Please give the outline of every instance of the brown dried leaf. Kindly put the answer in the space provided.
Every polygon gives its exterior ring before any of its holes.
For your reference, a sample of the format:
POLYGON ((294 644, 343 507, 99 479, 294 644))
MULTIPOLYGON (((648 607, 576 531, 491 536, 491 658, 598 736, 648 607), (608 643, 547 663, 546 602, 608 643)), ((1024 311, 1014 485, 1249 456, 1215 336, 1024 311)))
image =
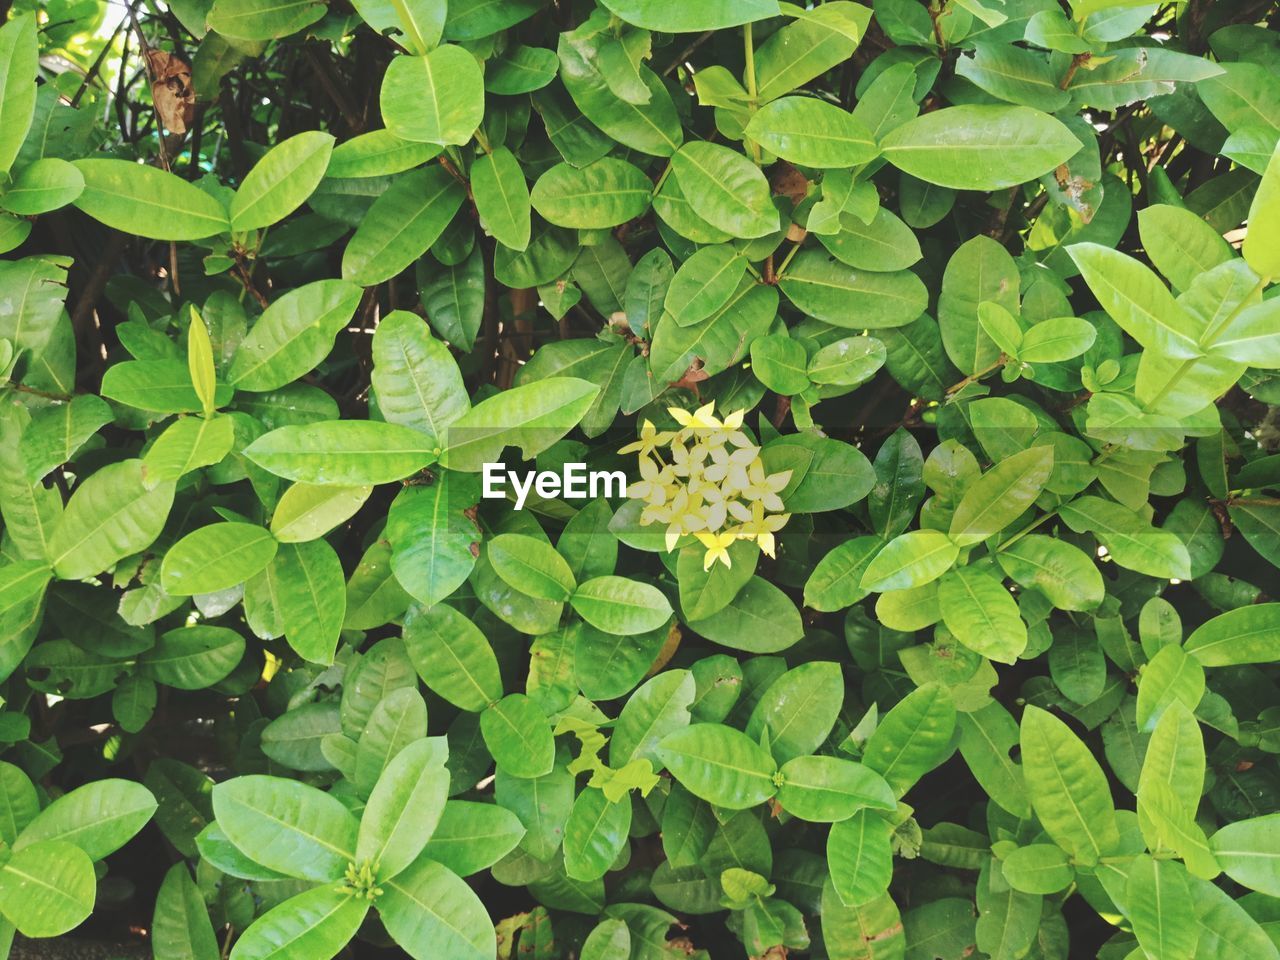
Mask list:
POLYGON ((152 80, 151 86, 153 102, 162 125, 171 132, 180 134, 185 133, 194 117, 196 92, 192 84, 191 66, 178 57, 164 50, 150 49, 147 54, 152 80))

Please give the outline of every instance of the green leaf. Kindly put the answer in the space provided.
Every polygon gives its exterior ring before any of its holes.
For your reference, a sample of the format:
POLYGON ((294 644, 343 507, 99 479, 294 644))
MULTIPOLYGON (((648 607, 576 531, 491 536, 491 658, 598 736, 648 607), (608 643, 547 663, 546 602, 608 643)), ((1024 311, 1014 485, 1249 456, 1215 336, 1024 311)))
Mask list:
POLYGON ((328 665, 333 662, 346 611, 346 594, 341 563, 335 551, 322 539, 296 543, 282 543, 264 573, 268 579, 279 624, 289 644, 304 660, 328 665))
POLYGON ((370 907, 369 901, 340 886, 327 884, 309 890, 283 901, 255 920, 236 942, 231 954, 232 960, 268 960, 294 953, 318 960, 326 960, 338 954, 354 936, 370 907))
POLYGON ((1045 830, 1056 843, 1081 864, 1092 865, 1115 850, 1121 841, 1107 778, 1088 749, 1063 722, 1040 708, 1028 704, 1024 712, 1021 727, 1022 760, 1031 803, 1045 830))
POLYGON ((929 683, 917 688, 896 704, 883 718, 868 741, 863 753, 863 762, 867 767, 881 775, 900 798, 919 778, 942 762, 951 753, 957 713, 951 696, 945 687, 935 683, 929 683))
POLYGON ((995 555, 1004 573, 1023 587, 1039 589, 1058 610, 1085 611, 1096 609, 1103 601, 1105 594, 1103 578, 1094 561, 1080 549, 1064 541, 1039 534, 1030 534, 999 550, 995 555))
POLYGON ((783 396, 799 394, 809 386, 807 372, 807 356, 803 346, 797 341, 786 335, 772 335, 754 339, 751 348, 751 363, 753 372, 766 387, 783 396))
POLYGON ((1230 822, 1214 833, 1209 842, 1212 853, 1224 872, 1238 883, 1272 897, 1280 896, 1280 836, 1276 829, 1280 824, 1280 813, 1230 822))
POLYGON ((805 97, 785 97, 768 104, 753 115, 744 133, 772 153, 793 163, 814 168, 842 168, 866 163, 876 157, 878 150, 871 133, 864 124, 847 111, 817 99, 805 97))
POLYGON ((671 605, 658 589, 648 584, 618 576, 604 576, 590 579, 577 587, 570 599, 571 606, 584 620, 607 633, 626 635, 645 633, 663 627, 672 615, 671 605))
POLYGON ((463 144, 469 141, 484 117, 483 74, 474 56, 460 46, 445 44, 424 55, 395 57, 387 67, 380 90, 380 106, 384 122, 391 132, 404 140, 446 145, 463 144))
POLYGON ((1188 209, 1168 204, 1156 204, 1138 212, 1139 229, 1146 255, 1162 274, 1178 289, 1187 291, 1192 285, 1196 277, 1233 258, 1233 252, 1229 244, 1207 223, 1188 209))
POLYGON ((728 148, 702 141, 685 144, 672 157, 671 168, 694 212, 714 226, 735 236, 747 238, 761 237, 779 230, 778 214, 770 199, 769 185, 761 171, 744 156, 728 148))
POLYGON ((1053 447, 1038 445, 999 462, 980 478, 969 485, 952 518, 949 535, 956 544, 963 547, 979 543, 1004 529, 1030 507, 1040 494, 1051 473, 1053 465, 1053 447))
POLYGON ((157 895, 151 930, 153 950, 156 955, 177 960, 218 960, 220 952, 204 901, 186 863, 176 863, 166 873, 157 895))
POLYGON ((1027 628, 1022 619, 1016 602, 998 577, 975 567, 959 567, 944 575, 938 585, 938 602, 943 622, 962 644, 989 659, 1004 663, 1014 663, 1027 645, 1027 628))
POLYGON ((430 838, 444 811, 449 788, 449 773, 443 766, 444 752, 426 738, 406 745, 388 764, 371 792, 361 819, 356 848, 356 862, 373 864, 380 882, 399 875, 417 858, 430 838))
POLYGON ((580 169, 565 163, 558 164, 539 177, 531 192, 533 208, 548 221, 559 226, 584 229, 612 227, 640 216, 648 208, 654 186, 641 170, 623 160, 604 158, 580 169))
POLYGON ((812 9, 787 8, 787 13, 798 18, 794 22, 775 32, 761 47, 755 56, 758 96, 758 102, 765 103, 801 86, 850 58, 864 35, 871 19, 871 9, 865 5, 838 0, 812 9))
MULTIPOLYGON (((776 0, 697 0, 676 6, 663 3, 659 0, 605 0, 604 6, 627 23, 652 31, 668 33, 680 33, 723 29, 779 15, 781 11, 776 0)), ((607 960, 603 956, 593 960, 607 960)))
POLYGON ((451 426, 441 464, 454 471, 479 472, 485 462, 496 462, 505 446, 519 446, 525 459, 529 459, 546 449, 566 434, 580 421, 596 398, 599 388, 592 383, 571 377, 553 377, 503 391, 480 402, 451 426))
POLYGON ((1005 879, 1012 888, 1021 892, 1033 894, 1054 894, 1066 888, 1074 879, 1074 873, 1067 856, 1058 846, 1051 844, 1032 844, 1013 851, 1002 860, 1002 872, 1005 879))
POLYGON ((446 429, 470 409, 470 403, 457 364, 445 345, 431 336, 425 323, 417 316, 406 311, 394 311, 382 318, 374 334, 372 348, 374 367, 371 377, 380 411, 387 421, 417 429, 442 445, 446 429))
POLYGON ((329 421, 312 424, 282 427, 260 437, 245 449, 245 456, 265 470, 287 479, 319 485, 347 486, 388 483, 410 476, 434 460, 440 448, 430 438, 417 430, 391 423, 375 421, 329 421))
POLYGON ((864 536, 844 541, 823 556, 813 570, 804 587, 804 604, 816 610, 831 612, 846 608, 869 594, 861 585, 863 574, 883 543, 878 537, 864 536))
POLYGON ((1137 723, 1140 730, 1152 731, 1165 710, 1175 702, 1181 703, 1190 710, 1195 710, 1205 690, 1204 668, 1178 644, 1162 647, 1143 668, 1138 685, 1137 712, 1137 723))
POLYGON ((545 87, 552 82, 558 69, 558 60, 555 51, 540 47, 520 45, 486 61, 485 80, 485 89, 492 93, 511 96, 535 91, 545 87))
POLYGON ((264 41, 286 36, 298 32, 321 18, 325 11, 325 6, 312 0, 216 0, 208 11, 208 26, 222 36, 244 41, 264 41))
POLYGON ((393 0, 397 20, 407 42, 407 48, 411 53, 425 54, 439 43, 444 29, 447 5, 445 0, 393 0))
POLYGON ((172 482, 162 482, 149 489, 145 482, 143 461, 126 460, 100 468, 84 480, 74 493, 54 527, 48 543, 48 556, 57 575, 64 579, 83 579, 106 570, 125 557, 143 550, 154 542, 163 528, 173 501, 175 487, 172 482))
POLYGON ((334 764, 326 757, 325 742, 326 738, 339 736, 341 727, 339 704, 330 701, 321 703, 307 703, 290 710, 269 723, 262 731, 260 741, 263 753, 277 763, 296 770, 322 772, 332 771, 334 764))
POLYGON ((618 919, 600 921, 584 941, 580 955, 581 960, 627 960, 631 955, 631 935, 625 921, 618 919))
POLYGON ((524 173, 514 155, 504 146, 499 146, 491 152, 476 159, 471 168, 471 190, 483 226, 502 244, 514 250, 524 250, 528 245, 531 233, 531 200, 524 173))
POLYGON ((1014 46, 992 42, 976 44, 972 56, 962 56, 957 60, 956 73, 997 98, 1054 114, 1071 100, 1070 94, 1059 88, 1058 77, 1048 58, 1042 54, 1014 46))
POLYGON ((887 891, 892 874, 891 828, 883 818, 873 811, 864 809, 832 826, 827 841, 827 863, 833 888, 840 901, 847 906, 859 906, 871 902, 887 891))
POLYGON ((390 936, 416 960, 432 960, 444 956, 461 960, 491 960, 496 950, 493 925, 484 906, 468 885, 445 867, 424 856, 402 873, 384 884, 384 892, 378 902, 379 914, 390 936))
POLYGON ((779 285, 786 297, 805 314, 834 326, 858 330, 900 327, 917 319, 928 306, 928 295, 925 286, 915 274, 905 270, 881 273, 854 270, 821 250, 803 250, 780 277, 779 285))
POLYGON ((663 308, 679 326, 688 326, 703 321, 722 308, 738 289, 746 270, 746 261, 732 244, 714 244, 695 251, 681 266, 669 283, 663 302, 663 308))
POLYGON ((272 391, 300 377, 322 362, 332 350, 335 337, 351 320, 361 300, 362 292, 356 285, 343 280, 322 280, 291 290, 268 307, 239 346, 228 373, 228 379, 237 389, 258 392, 272 391))
POLYGON ((524 827, 514 813, 496 803, 485 803, 453 799, 446 802, 442 814, 424 850, 425 856, 440 863, 461 877, 469 876, 494 864, 515 849, 525 833, 524 827))
POLYGON ((1067 250, 1102 307, 1127 333, 1145 347, 1166 357, 1184 359, 1199 356, 1202 352, 1197 343, 1199 333, 1196 319, 1175 300, 1168 290, 1150 270, 1134 259, 1114 249, 1094 243, 1076 243, 1067 250))
POLYGON ((480 726, 485 743, 499 768, 510 775, 527 779, 545 776, 553 770, 555 748, 550 724, 546 715, 533 700, 523 694, 513 693, 488 706, 480 716, 480 726))
POLYGON ((1150 527, 1141 517, 1119 504, 1086 494, 1059 508, 1060 515, 1070 528, 1078 532, 1092 532, 1120 565, 1153 577, 1188 579, 1190 575, 1190 557, 1184 544, 1173 534, 1150 527))
POLYGON ((783 782, 776 796, 783 809, 792 815, 811 822, 834 822, 847 819, 863 808, 893 811, 897 804, 893 791, 879 775, 863 765, 834 757, 820 756, 800 756, 783 763, 780 772, 783 782))
POLYGON ((272 776, 249 775, 234 778, 218 784, 213 788, 213 807, 218 825, 231 843, 254 862, 285 875, 322 883, 340 878, 349 863, 353 861, 359 823, 339 800, 313 787, 294 781, 272 776))
POLYGON ((570 878, 581 881, 590 881, 603 877, 627 844, 632 815, 631 799, 625 796, 617 802, 610 801, 602 790, 587 786, 577 797, 564 828, 564 845, 565 871, 570 878))
POLYGON ((245 644, 244 638, 230 628, 203 624, 168 630, 158 638, 154 647, 144 652, 138 659, 138 668, 141 673, 170 687, 186 690, 197 690, 211 686, 226 677, 239 663, 244 654, 245 644))
MULTIPOLYGON (((204 407, 193 386, 187 365, 177 360, 147 360, 143 361, 125 361, 109 368, 102 381, 101 392, 103 397, 138 409, 162 413, 198 412, 204 407)), ((216 407, 230 402, 233 391, 226 384, 216 384, 214 401, 216 407)))
POLYGON ((279 543, 307 542, 321 537, 353 516, 366 501, 372 490, 370 485, 348 487, 334 486, 317 486, 305 483, 294 483, 282 494, 272 515, 270 530, 279 543))
POLYGON ((117 159, 81 159, 73 162, 85 179, 85 188, 74 204, 83 212, 107 225, 123 232, 157 240, 197 240, 227 232, 230 228, 227 211, 218 200, 177 176, 154 167, 117 159))
POLYGON ((1024 334, 1018 356, 1023 361, 1029 363, 1055 363, 1071 359, 1084 353, 1094 344, 1098 330, 1088 321, 1072 317, 1062 317, 1045 320, 1035 324, 1024 334))
POLYGON ((904 222, 882 207, 877 209, 869 224, 854 216, 842 216, 839 231, 819 235, 819 240, 827 251, 843 263, 856 268, 876 272, 892 272, 906 269, 920 260, 922 254, 914 233, 904 222))
POLYGON ((471 495, 465 477, 445 471, 431 486, 409 486, 398 494, 388 513, 387 537, 392 546, 391 566, 397 579, 408 593, 423 604, 433 605, 446 598, 467 579, 477 562, 478 546, 472 553, 472 544, 478 540, 478 529, 462 513, 473 506, 478 498, 478 491, 471 495))
POLYGON ((245 176, 230 203, 230 222, 232 231, 241 232, 270 226, 286 218, 305 202, 322 179, 328 166, 334 143, 332 135, 319 131, 306 131, 281 142, 265 154, 245 176))
POLYGON ((1254 663, 1268 663, 1280 660, 1280 603, 1264 603, 1240 607, 1215 616, 1197 627, 1186 641, 1185 652, 1205 667, 1215 667, 1254 663))
POLYGON ((1195 956, 1199 933, 1195 915, 1196 911, 1187 880, 1185 868, 1177 862, 1155 859, 1142 853, 1129 864, 1125 897, 1127 912, 1140 946, 1148 955, 1170 960, 1190 960, 1195 956))
POLYGON ((1275 225, 1280 216, 1280 146, 1278 144, 1267 165, 1266 170, 1251 203, 1248 216, 1249 228, 1241 248, 1245 260, 1259 276, 1274 279, 1280 276, 1280 233, 1275 225))
POLYGON ((83 192, 85 184, 84 177, 78 169, 67 161, 56 158, 44 158, 24 167, 11 184, 0 195, 0 208, 20 216, 32 216, 52 211, 71 203, 83 192))
POLYGON ((420 143, 404 140, 384 128, 361 134, 334 147, 326 174, 326 178, 341 179, 389 176, 417 167, 436 156, 443 149, 437 145, 420 143))
POLYGON ((15 16, 0 29, 0 171, 8 172, 12 167, 31 126, 37 99, 36 79, 39 68, 39 49, 37 16, 33 14, 15 16))
POLYGON ((342 273, 345 280, 367 287, 389 280, 409 267, 441 237, 465 198, 465 190, 443 166, 435 165, 416 169, 402 175, 374 201, 343 252, 342 273))
POLYGON ((990 191, 1015 186, 1043 175, 1066 161, 1080 149, 1080 143, 1065 125, 1048 114, 1022 106, 963 105, 936 110, 903 123, 880 140, 882 154, 896 167, 924 181, 949 188, 990 191))
POLYGON ((747 809, 766 800, 776 792, 777 765, 767 751, 738 730, 719 724, 698 723, 667 734, 657 746, 657 755, 679 783, 695 795, 720 807, 733 810, 747 809))
POLYGON ((149 821, 157 806, 155 798, 148 789, 136 782, 119 779, 102 779, 87 784, 59 797, 46 807, 23 828, 13 846, 15 851, 49 841, 66 842, 80 849, 93 861, 102 859, 126 844, 149 821))
POLYGON ((811 661, 786 672, 771 683, 755 705, 744 731, 753 740, 760 739, 763 734, 774 759, 784 763, 797 757, 814 753, 828 737, 838 717, 844 698, 844 678, 839 664, 829 661, 811 661))
POLYGON ((57 841, 43 841, 15 851, 0 869, 0 914, 26 937, 56 937, 68 932, 87 918, 93 909, 96 892, 96 881, 92 861, 81 849, 69 843, 57 841))
POLYGON ((522 593, 540 599, 563 602, 569 599, 576 586, 575 578, 564 559, 546 542, 535 537, 516 534, 502 534, 487 543, 486 552, 489 560, 498 576, 522 593))
POLYGON ((811 382, 820 385, 830 385, 842 387, 858 386, 867 381, 886 363, 885 343, 872 337, 856 336, 837 340, 822 347, 809 358, 806 373, 811 382))
POLYGON ((497 660, 484 635, 472 621, 453 607, 442 603, 429 607, 413 607, 404 619, 403 634, 406 647, 419 675, 431 690, 461 709, 477 712, 502 698, 502 684, 497 660))
POLYGON ((861 578, 861 588, 881 592, 917 587, 938 579, 951 568, 958 556, 960 548, 947 535, 935 530, 917 530, 901 534, 885 545, 867 566, 861 578))
POLYGON ((222 522, 200 528, 188 534, 172 546, 166 554, 161 567, 161 583, 167 593, 176 596, 210 593, 238 585, 265 568, 276 555, 278 544, 268 531, 254 524, 238 522, 222 522))
POLYGON ((759 654, 772 653, 787 649, 799 641, 804 634, 804 626, 799 612, 790 597, 770 581, 753 576, 725 607, 705 619, 689 620, 688 626, 700 635, 720 645, 759 654))

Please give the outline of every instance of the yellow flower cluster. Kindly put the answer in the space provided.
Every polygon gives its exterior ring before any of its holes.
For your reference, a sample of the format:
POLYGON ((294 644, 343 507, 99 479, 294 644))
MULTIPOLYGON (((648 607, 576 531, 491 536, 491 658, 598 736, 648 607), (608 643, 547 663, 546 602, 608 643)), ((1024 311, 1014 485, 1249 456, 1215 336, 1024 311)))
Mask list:
POLYGON ((741 429, 745 412, 741 409, 721 419, 714 417, 714 401, 692 412, 677 408, 667 408, 681 429, 671 432, 658 432, 650 421, 644 421, 639 440, 622 448, 621 453, 638 452, 641 480, 629 486, 629 496, 644 501, 640 525, 666 524, 666 549, 671 552, 683 535, 693 535, 706 549, 703 567, 708 571, 717 560, 731 567, 728 549, 738 539, 755 540, 766 555, 774 556, 774 535, 789 519, 779 494, 790 480, 791 470, 766 475, 759 449, 741 429), (659 451, 659 447, 669 448, 666 460, 659 451))

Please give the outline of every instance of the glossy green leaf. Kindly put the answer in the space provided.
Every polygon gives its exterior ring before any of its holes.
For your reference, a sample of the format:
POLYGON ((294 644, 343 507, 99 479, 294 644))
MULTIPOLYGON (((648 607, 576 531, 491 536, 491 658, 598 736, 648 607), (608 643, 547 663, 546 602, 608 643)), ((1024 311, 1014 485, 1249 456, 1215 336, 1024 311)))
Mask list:
POLYGON ((749 808, 773 796, 777 789, 775 777, 778 767, 769 753, 741 732, 725 725, 700 723, 671 732, 657 745, 657 755, 678 782, 696 796, 723 808, 737 810, 749 808))
POLYGON ((199 528, 183 537, 166 553, 161 569, 161 579, 164 590, 173 595, 186 595, 210 593, 240 584, 267 566, 276 555, 278 544, 268 531, 254 524, 235 522, 222 522, 199 528))
POLYGON ((273 147, 246 175, 231 201, 229 213, 232 230, 240 232, 270 226, 282 220, 301 206, 316 188, 328 167, 334 141, 331 135, 318 131, 308 131, 294 136, 273 147))
POLYGON ((157 240, 197 240, 228 231, 230 227, 227 211, 218 200, 175 175, 153 167, 115 159, 82 159, 73 162, 84 178, 85 188, 74 204, 88 215, 115 229, 157 240))
POLYGON ((464 143, 470 139, 484 117, 483 74, 474 56, 460 46, 445 44, 424 55, 395 57, 389 65, 383 79, 380 94, 380 106, 384 121, 391 132, 405 140, 446 145, 464 143))

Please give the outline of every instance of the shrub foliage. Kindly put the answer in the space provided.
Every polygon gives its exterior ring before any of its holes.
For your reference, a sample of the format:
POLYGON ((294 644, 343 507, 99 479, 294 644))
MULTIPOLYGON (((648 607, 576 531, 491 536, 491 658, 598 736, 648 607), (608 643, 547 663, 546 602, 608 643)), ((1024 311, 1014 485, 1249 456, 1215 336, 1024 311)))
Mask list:
POLYGON ((1272 960, 1280 907, 1280 602, 1280 294, 1280 50, 1270 1, 830 0, 805 7, 768 0, 176 0, 17 2, 0 32, 0 515, 0 943, 67 934, 119 941, 144 929, 159 960, 316 960, 399 949, 420 960, 736 958, 1272 960), (629 470, 633 496, 486 498, 484 468, 629 470))

